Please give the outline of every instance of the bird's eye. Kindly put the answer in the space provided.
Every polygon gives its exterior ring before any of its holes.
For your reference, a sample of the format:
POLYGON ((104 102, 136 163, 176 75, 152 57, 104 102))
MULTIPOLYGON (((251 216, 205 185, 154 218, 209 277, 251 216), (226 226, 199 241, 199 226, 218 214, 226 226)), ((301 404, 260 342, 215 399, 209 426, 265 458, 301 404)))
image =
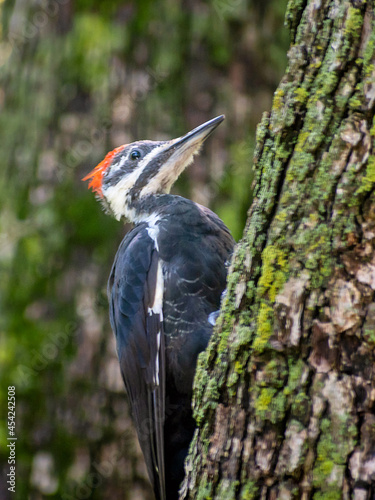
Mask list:
POLYGON ((133 160, 139 159, 141 156, 141 155, 140 151, 137 150, 133 150, 130 154, 130 158, 133 160))

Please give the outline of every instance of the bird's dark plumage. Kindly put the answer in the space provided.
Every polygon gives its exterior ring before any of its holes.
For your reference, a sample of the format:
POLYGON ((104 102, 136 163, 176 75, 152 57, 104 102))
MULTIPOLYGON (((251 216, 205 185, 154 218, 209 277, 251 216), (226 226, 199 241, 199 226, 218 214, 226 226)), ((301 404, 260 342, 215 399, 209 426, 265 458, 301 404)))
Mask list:
POLYGON ((233 239, 224 224, 213 212, 190 201, 179 197, 164 195, 159 201, 159 220, 155 225, 158 229, 157 244, 149 234, 149 226, 145 223, 139 224, 126 235, 118 251, 109 281, 109 292, 111 308, 111 323, 116 336, 118 353, 122 373, 131 403, 139 439, 154 486, 159 498, 164 498, 160 491, 166 486, 166 499, 177 498, 176 493, 183 478, 183 464, 195 427, 191 410, 191 396, 197 356, 206 347, 212 331, 208 316, 220 307, 221 294, 225 287, 226 273, 226 262, 229 258, 233 247, 233 239), (162 316, 149 311, 153 304, 159 264, 162 268, 164 285, 162 316), (159 386, 154 383, 157 359, 158 361, 159 386), (165 486, 158 471, 165 469, 165 486), (156 339, 159 333, 161 345, 158 351, 156 339), (164 435, 164 427, 168 430, 164 435))
POLYGON ((140 224, 126 235, 118 250, 109 281, 110 313, 111 324, 116 337, 118 354, 122 376, 128 393, 141 447, 145 457, 149 475, 155 489, 163 499, 162 492, 165 488, 164 481, 165 474, 163 449, 164 437, 165 375, 165 356, 163 322, 161 315, 148 310, 154 302, 157 279, 159 256, 148 233, 145 224, 140 224), (159 355, 158 368, 156 362, 159 355), (157 344, 159 338, 160 348, 157 344))
POLYGON ((129 398, 139 440, 157 500, 177 500, 179 487, 184 475, 184 462, 195 428, 191 407, 192 387, 198 353, 206 348, 212 331, 212 319, 219 308, 226 281, 227 264, 233 249, 234 241, 224 223, 210 210, 182 197, 169 195, 168 190, 183 169, 189 164, 203 142, 224 118, 218 117, 195 129, 181 138, 163 142, 140 141, 131 145, 119 147, 108 155, 88 177, 92 179, 90 185, 117 218, 126 217, 134 222, 135 226, 125 237, 118 250, 108 284, 111 323, 116 339, 121 371, 129 398))

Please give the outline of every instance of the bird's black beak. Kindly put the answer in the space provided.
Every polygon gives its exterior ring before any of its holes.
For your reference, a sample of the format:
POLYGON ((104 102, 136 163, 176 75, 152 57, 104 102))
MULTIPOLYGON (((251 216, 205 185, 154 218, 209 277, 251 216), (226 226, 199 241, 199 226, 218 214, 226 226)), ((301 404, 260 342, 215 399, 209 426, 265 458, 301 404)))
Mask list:
POLYGON ((163 176, 168 177, 168 185, 172 185, 172 178, 174 182, 183 170, 192 162, 194 155, 198 153, 203 143, 216 128, 224 119, 225 115, 221 115, 208 121, 197 127, 183 136, 169 141, 167 148, 163 152, 163 157, 165 158, 165 162, 163 172, 163 176))
POLYGON ((183 152, 190 148, 194 152, 199 149, 202 144, 217 127, 225 118, 223 114, 206 122, 192 130, 183 136, 173 140, 172 139, 170 148, 174 150, 180 150, 183 152))
POLYGON ((197 127, 183 136, 164 143, 162 148, 158 155, 154 156, 148 167, 148 176, 140 176, 135 185, 136 190, 140 190, 142 197, 148 194, 163 193, 169 193, 171 187, 182 172, 193 160, 194 155, 198 153, 201 146, 207 138, 224 119, 224 115, 221 115, 197 127))

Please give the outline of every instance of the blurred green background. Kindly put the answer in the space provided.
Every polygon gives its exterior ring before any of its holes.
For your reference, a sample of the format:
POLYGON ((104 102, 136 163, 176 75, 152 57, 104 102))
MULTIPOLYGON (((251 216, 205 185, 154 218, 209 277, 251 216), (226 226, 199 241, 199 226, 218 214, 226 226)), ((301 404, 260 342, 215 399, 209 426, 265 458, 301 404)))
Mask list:
POLYGON ((270 109, 272 94, 285 68, 289 34, 282 24, 287 0, 105 0, 0 0, 1 26, 0 61, 0 225, 0 295, 1 419, 0 424, 1 499, 152 499, 146 473, 130 421, 125 392, 121 382, 107 310, 106 283, 116 249, 128 228, 105 215, 81 178, 100 162, 109 149, 139 139, 168 139, 180 135, 222 112, 227 118, 205 145, 201 155, 177 183, 173 191, 210 207, 224 220, 239 240, 251 200, 251 166, 255 129, 263 111, 270 109), (8 384, 16 387, 17 480, 15 496, 7 490, 6 405, 8 384))

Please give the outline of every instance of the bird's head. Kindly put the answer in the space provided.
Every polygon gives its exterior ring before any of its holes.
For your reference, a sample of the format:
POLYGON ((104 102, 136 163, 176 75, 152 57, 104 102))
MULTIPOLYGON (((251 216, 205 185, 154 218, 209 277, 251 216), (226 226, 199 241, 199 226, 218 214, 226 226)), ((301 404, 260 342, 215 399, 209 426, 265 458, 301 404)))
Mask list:
POLYGON ((203 142, 224 119, 224 115, 221 115, 199 126, 183 136, 169 141, 154 141, 144 140, 121 146, 108 153, 102 162, 82 180, 90 180, 89 186, 101 200, 107 209, 118 219, 122 217, 134 222, 141 220, 143 215, 140 211, 141 202, 151 196, 168 193, 183 170, 192 162, 194 155, 198 153, 203 142))

